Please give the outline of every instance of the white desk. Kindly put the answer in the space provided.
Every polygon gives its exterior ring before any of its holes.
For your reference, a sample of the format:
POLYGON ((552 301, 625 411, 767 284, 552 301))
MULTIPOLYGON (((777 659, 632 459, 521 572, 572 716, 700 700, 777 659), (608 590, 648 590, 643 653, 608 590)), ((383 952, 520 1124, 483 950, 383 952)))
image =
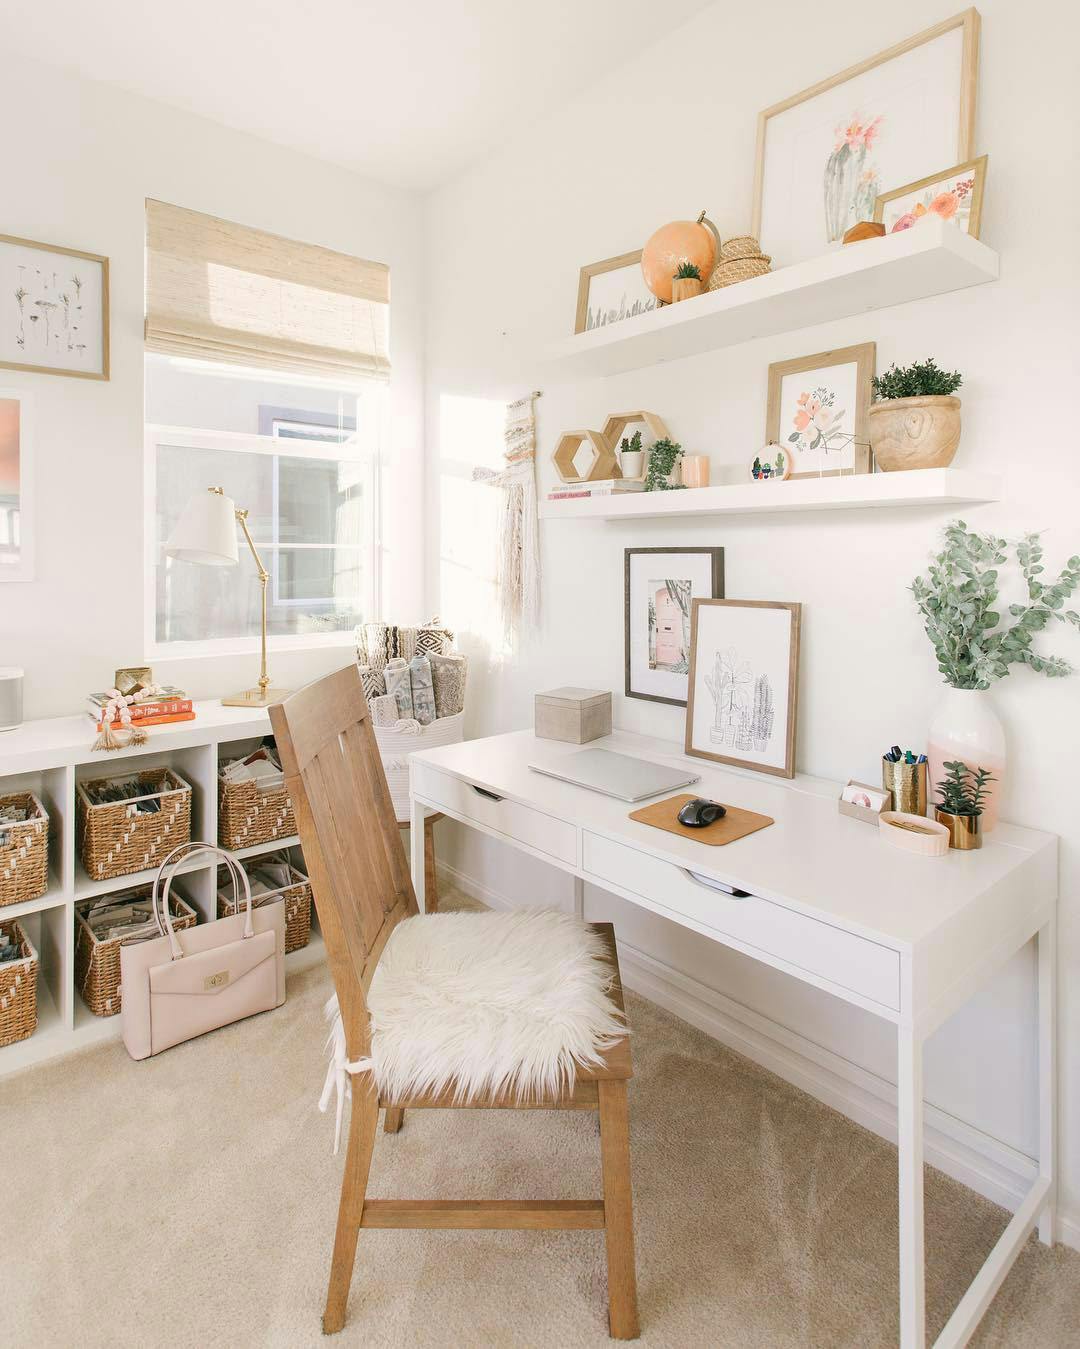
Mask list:
POLYGON ((923 1349, 925 1337, 923 1177, 923 1044, 1012 954, 1035 936, 1038 943, 1040 1139, 1038 1177, 944 1329, 936 1345, 961 1346, 967 1341, 1034 1226, 1048 1245, 1054 1240, 1055 1148, 1054 982, 1057 837, 1000 824, 979 851, 926 860, 888 846, 871 825, 838 814, 839 785, 808 778, 787 782, 685 758, 674 744, 618 732, 593 744, 693 769, 701 773, 700 794, 771 815, 776 824, 724 847, 712 847, 629 820, 630 805, 530 771, 528 762, 550 762, 579 748, 518 732, 417 753, 411 758, 412 871, 419 904, 424 908, 423 820, 437 810, 576 876, 579 907, 585 880, 895 1023, 898 1055, 900 1338, 902 1349, 923 1349), (737 899, 709 887, 700 878, 719 880, 751 894, 737 899))

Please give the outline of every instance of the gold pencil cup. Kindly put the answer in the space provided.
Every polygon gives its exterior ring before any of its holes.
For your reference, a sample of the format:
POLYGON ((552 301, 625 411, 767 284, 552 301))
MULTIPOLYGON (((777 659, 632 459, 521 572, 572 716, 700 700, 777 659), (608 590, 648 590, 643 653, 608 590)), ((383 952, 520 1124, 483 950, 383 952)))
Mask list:
POLYGON ((892 794, 892 810, 923 816, 926 816, 928 799, 928 763, 907 764, 902 761, 895 763, 882 759, 882 788, 892 794))
POLYGON ((981 849, 983 838, 980 826, 981 814, 958 814, 935 808, 935 819, 950 831, 950 847, 959 850, 981 849))

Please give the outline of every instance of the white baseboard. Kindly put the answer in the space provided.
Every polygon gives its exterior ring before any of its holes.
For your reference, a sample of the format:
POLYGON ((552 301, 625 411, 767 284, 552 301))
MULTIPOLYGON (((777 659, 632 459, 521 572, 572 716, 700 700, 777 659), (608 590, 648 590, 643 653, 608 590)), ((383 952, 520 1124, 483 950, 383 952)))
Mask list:
MULTIPOLYGON (((896 1142, 896 1092, 895 1085, 639 950, 621 942, 618 946, 623 983, 628 987, 883 1138, 896 1142)), ((1034 1159, 928 1103, 925 1109, 925 1161, 1011 1212, 1018 1207, 1038 1172, 1034 1159)), ((439 863, 439 874, 451 885, 492 908, 515 908, 507 898, 454 868, 439 863)), ((1080 1251, 1080 1216, 1058 1214, 1057 1238, 1065 1244, 1080 1251)))

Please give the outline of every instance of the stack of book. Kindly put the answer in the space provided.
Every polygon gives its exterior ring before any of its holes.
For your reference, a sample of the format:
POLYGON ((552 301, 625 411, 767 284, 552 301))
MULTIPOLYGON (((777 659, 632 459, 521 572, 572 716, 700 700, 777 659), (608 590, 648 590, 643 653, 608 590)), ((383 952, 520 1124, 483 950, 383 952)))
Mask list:
POLYGON ((576 483, 564 483, 549 493, 547 499, 553 501, 580 498, 609 496, 642 491, 645 483, 641 480, 620 479, 599 480, 576 483))
MULTIPOLYGON (((189 721, 196 719, 192 701, 183 690, 173 686, 163 686, 154 698, 130 704, 128 709, 132 725, 144 727, 189 721)), ((97 693, 88 696, 87 712, 100 729, 105 708, 110 700, 107 693, 97 693)), ((122 722, 117 718, 112 721, 111 726, 114 730, 121 728, 122 722)))

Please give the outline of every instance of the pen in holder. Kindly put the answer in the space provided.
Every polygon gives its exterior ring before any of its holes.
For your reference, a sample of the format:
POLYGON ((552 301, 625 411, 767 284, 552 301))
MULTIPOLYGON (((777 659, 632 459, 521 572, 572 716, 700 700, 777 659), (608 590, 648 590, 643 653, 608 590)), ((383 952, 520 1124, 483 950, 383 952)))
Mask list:
POLYGON ((893 762, 882 758, 882 788, 892 794, 893 810, 925 817, 927 811, 928 765, 926 761, 909 764, 903 761, 893 762))

